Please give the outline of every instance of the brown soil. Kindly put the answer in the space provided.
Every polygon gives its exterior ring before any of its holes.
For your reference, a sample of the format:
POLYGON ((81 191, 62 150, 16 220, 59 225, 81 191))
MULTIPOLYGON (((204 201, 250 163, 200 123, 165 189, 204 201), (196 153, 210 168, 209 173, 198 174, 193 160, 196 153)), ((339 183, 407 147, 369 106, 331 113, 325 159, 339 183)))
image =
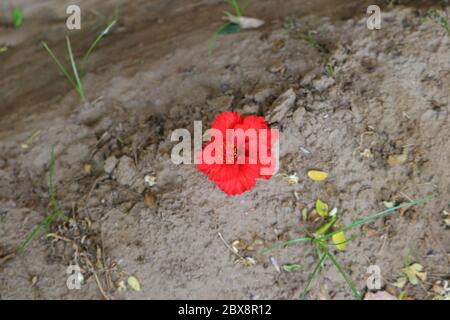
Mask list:
MULTIPOLYGON (((105 25, 90 10, 112 13, 114 1, 79 1, 84 13, 81 32, 67 32, 65 6, 78 2, 49 0, 33 3, 24 0, 11 2, 24 7, 25 21, 20 29, 10 29, 8 17, 0 15, 0 48, 6 45, 8 50, 0 54, 0 299, 175 299, 297 299, 317 258, 311 244, 301 244, 271 253, 280 265, 298 263, 304 267, 297 273, 278 272, 259 249, 277 242, 304 236, 309 224, 302 221, 301 208, 320 198, 337 208, 341 226, 384 209, 383 201, 399 203, 435 193, 433 200, 358 228, 362 235, 350 243, 344 252, 334 252, 361 292, 366 292, 367 266, 379 265, 386 289, 400 293, 392 285, 401 274, 405 256, 424 266, 428 278, 418 286, 407 285, 406 290, 412 299, 432 299, 431 288, 436 281, 449 279, 450 238, 443 211, 450 211, 450 128, 448 120, 450 81, 450 37, 436 23, 422 23, 421 18, 434 3, 429 1, 387 5, 382 2, 383 22, 381 31, 368 31, 364 14, 370 1, 293 0, 279 1, 254 1, 246 14, 267 21, 263 28, 219 38, 209 54, 210 40, 227 5, 218 0, 177 0, 131 1, 121 4, 119 23, 92 54, 83 80, 88 102, 83 104, 39 43, 46 40, 60 58, 65 56, 65 35, 69 34, 77 56, 81 55, 105 25), (229 110, 271 116, 274 100, 291 88, 297 97, 276 124, 282 130, 280 173, 297 173, 301 181, 291 186, 280 175, 259 183, 255 188, 241 196, 227 197, 192 166, 172 164, 170 134, 176 128, 193 129, 193 120, 202 120, 207 127, 218 112, 229 110), (54 222, 46 232, 40 232, 22 253, 15 250, 35 225, 52 212, 48 191, 50 152, 53 145, 56 153, 55 178, 56 197, 66 217, 54 222), (219 232, 229 244, 238 239, 254 247, 241 252, 257 262, 249 267, 239 262, 219 237, 219 232), (79 264, 85 280, 80 290, 68 290, 66 267, 79 264), (331 173, 326 183, 308 180, 306 173, 313 167, 331 173), (309 31, 329 53, 322 54, 305 39, 309 31), (134 292, 125 282, 130 274, 139 279, 142 291, 134 292), (328 62, 336 64, 336 76, 330 77, 324 70, 328 62), (394 166, 389 159, 405 152, 407 160, 394 166), (144 180, 146 176, 156 176, 156 185, 150 188, 144 180)), ((312 286, 308 299, 346 299, 354 296, 328 261, 312 286)), ((1 9, 11 9, 10 2, 1 2, 1 9)))

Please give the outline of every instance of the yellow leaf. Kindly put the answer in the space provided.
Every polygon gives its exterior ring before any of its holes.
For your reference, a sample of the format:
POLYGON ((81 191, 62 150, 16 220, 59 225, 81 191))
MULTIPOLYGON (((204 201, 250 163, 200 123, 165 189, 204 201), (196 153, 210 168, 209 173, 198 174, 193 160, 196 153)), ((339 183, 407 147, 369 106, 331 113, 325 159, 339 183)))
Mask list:
POLYGON ((390 155, 388 158, 387 162, 391 165, 396 165, 405 163, 407 160, 407 155, 405 154, 400 154, 396 155, 390 155))
POLYGON ((400 293, 398 297, 398 300, 408 300, 408 293, 405 291, 403 291, 401 292, 400 293))
POLYGON ((341 232, 337 233, 332 236, 332 240, 338 249, 342 251, 345 250, 347 243, 346 237, 344 232, 341 232))
POLYGON ((403 289, 407 282, 408 281, 406 277, 400 277, 400 279, 399 277, 395 283, 393 283, 394 286, 399 288, 402 289, 403 289))
POLYGON ((130 287, 135 291, 141 291, 140 283, 139 282, 137 278, 133 276, 129 276, 127 282, 130 287))
POLYGON ((90 174, 91 174, 92 170, 92 165, 90 164, 84 164, 83 168, 85 173, 90 174))
POLYGON ((323 181, 328 177, 328 173, 321 171, 315 170, 312 170, 308 171, 308 176, 311 180, 316 181, 323 181))
POLYGON ((424 281, 426 280, 427 276, 426 272, 422 272, 423 268, 423 266, 417 263, 415 263, 403 269, 402 270, 402 271, 407 277, 409 281, 412 285, 417 285, 419 282, 419 280, 424 281))
POLYGON ((327 204, 323 202, 319 199, 317 199, 315 206, 316 212, 322 217, 327 217, 328 215, 328 211, 329 209, 327 204))

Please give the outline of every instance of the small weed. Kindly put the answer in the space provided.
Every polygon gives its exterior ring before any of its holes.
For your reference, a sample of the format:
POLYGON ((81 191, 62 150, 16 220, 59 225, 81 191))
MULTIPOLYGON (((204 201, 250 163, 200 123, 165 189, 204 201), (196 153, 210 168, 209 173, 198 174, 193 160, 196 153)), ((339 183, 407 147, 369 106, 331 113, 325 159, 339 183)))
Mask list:
POLYGON ((62 64, 55 55, 45 42, 41 42, 43 46, 61 71, 69 82, 75 89, 83 102, 85 99, 85 93, 83 85, 81 79, 85 72, 85 66, 88 59, 94 49, 103 37, 107 35, 110 30, 114 25, 117 21, 113 21, 102 31, 92 43, 86 52, 82 59, 81 63, 81 67, 79 70, 77 65, 73 53, 70 38, 66 36, 66 42, 69 59, 72 69, 73 74, 71 75, 67 69, 62 64))
POLYGON ((314 48, 318 50, 321 55, 325 55, 329 53, 328 49, 326 47, 319 43, 314 34, 314 32, 310 31, 305 38, 306 41, 311 44, 314 48))
POLYGON ((430 20, 436 23, 444 29, 450 37, 450 27, 447 15, 444 11, 436 10, 431 10, 423 17, 422 21, 425 22, 429 20, 430 20))
POLYGON ((15 7, 12 12, 12 16, 13 24, 14 28, 19 28, 23 23, 23 13, 21 8, 17 7, 15 7))
POLYGON ((52 149, 49 170, 49 193, 51 205, 54 213, 48 216, 35 226, 29 234, 24 240, 19 247, 19 251, 23 251, 30 242, 36 235, 40 230, 48 228, 51 224, 53 222, 64 215, 64 214, 59 208, 58 202, 57 202, 54 190, 53 180, 54 172, 54 164, 55 160, 54 149, 52 149))
POLYGON ((262 253, 266 254, 274 250, 278 250, 291 245, 308 242, 313 244, 318 260, 314 268, 308 277, 306 284, 305 284, 302 297, 304 297, 308 292, 312 282, 322 267, 326 259, 329 259, 333 265, 345 281, 356 299, 360 300, 363 297, 354 284, 351 278, 330 250, 330 246, 335 246, 339 248, 340 245, 345 244, 357 238, 361 234, 357 234, 346 240, 342 243, 336 243, 334 240, 336 235, 344 233, 357 227, 368 223, 380 218, 395 213, 398 209, 403 209, 422 204, 434 197, 433 195, 417 200, 415 200, 395 206, 365 218, 357 220, 350 224, 330 232, 336 221, 336 215, 332 216, 329 220, 312 234, 308 236, 286 241, 269 248, 264 249, 262 253), (332 238, 335 244, 331 245, 326 242, 332 238))
POLYGON ((325 68, 326 74, 330 77, 335 77, 336 75, 336 65, 335 67, 334 63, 328 63, 325 68))
MULTIPOLYGON (((230 21, 220 26, 214 34, 210 42, 209 48, 209 52, 211 55, 215 42, 218 37, 227 35, 240 32, 241 28, 239 24, 231 21, 230 21)), ((238 0, 227 0, 227 4, 228 2, 232 8, 234 12, 234 16, 230 11, 224 11, 225 15, 229 17, 233 17, 233 16, 238 18, 242 17, 251 0, 246 0, 243 6, 240 5, 238 0)))
POLYGON ((284 21, 284 22, 283 26, 286 31, 292 31, 301 29, 303 26, 303 24, 301 20, 297 18, 293 17, 286 17, 284 21))

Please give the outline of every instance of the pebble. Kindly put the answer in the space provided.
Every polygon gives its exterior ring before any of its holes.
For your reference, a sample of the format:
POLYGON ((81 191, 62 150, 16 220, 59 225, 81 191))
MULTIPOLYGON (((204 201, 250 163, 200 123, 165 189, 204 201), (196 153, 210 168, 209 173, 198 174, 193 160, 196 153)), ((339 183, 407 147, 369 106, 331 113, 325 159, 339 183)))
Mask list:
POLYGON ((107 174, 111 174, 115 168, 118 162, 118 159, 114 156, 109 156, 105 161, 104 166, 104 170, 107 174))
POLYGON ((131 186, 133 183, 137 174, 134 163, 133 159, 127 156, 122 156, 119 162, 118 166, 116 170, 116 179, 119 184, 124 185, 131 186))

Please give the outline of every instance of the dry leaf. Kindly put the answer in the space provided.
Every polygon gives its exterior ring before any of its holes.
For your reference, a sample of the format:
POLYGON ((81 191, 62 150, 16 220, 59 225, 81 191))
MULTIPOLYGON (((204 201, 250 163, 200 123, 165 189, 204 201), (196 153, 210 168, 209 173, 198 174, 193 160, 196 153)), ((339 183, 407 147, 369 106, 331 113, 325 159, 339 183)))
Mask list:
POLYGON ((315 170, 312 170, 308 171, 308 176, 311 180, 316 181, 323 181, 328 177, 328 173, 321 171, 315 170))
POLYGON ((156 177, 154 176, 146 175, 144 178, 145 181, 149 187, 153 187, 156 183, 156 177))
POLYGON ((133 276, 129 276, 127 280, 128 285, 135 291, 141 291, 141 289, 140 284, 137 278, 133 276))
POLYGON ((361 158, 368 160, 372 159, 373 157, 373 155, 370 149, 366 148, 363 152, 360 153, 361 158))
POLYGON ((400 277, 400 279, 399 277, 395 283, 393 283, 394 286, 399 288, 400 289, 404 288, 404 287, 406 284, 408 280, 406 277, 400 277))
POLYGON ((151 207, 156 203, 157 199, 155 195, 150 191, 147 191, 144 196, 144 203, 147 207, 151 207))
POLYGON ((388 158, 387 162, 391 165, 395 165, 404 164, 407 160, 407 154, 398 154, 396 155, 390 155, 388 158))
POLYGON ((84 164, 83 169, 86 174, 91 174, 92 170, 92 165, 90 164, 84 164))
POLYGON ((444 217, 445 215, 444 222, 446 227, 450 227, 450 213, 445 210, 443 211, 444 217))
POLYGON ((260 27, 264 25, 265 23, 264 21, 259 19, 240 16, 242 17, 238 17, 231 15, 229 15, 224 18, 232 23, 239 24, 242 29, 255 29, 260 27))
POLYGON ((281 270, 279 265, 275 257, 271 256, 273 257, 270 257, 270 260, 272 264, 278 273, 281 273, 281 270))
POLYGON ((402 271, 407 277, 409 281, 412 285, 417 285, 419 282, 419 280, 424 281, 426 280, 427 276, 426 272, 422 272, 423 270, 423 266, 417 263, 415 263, 407 267, 402 269, 402 271))
POLYGON ((122 292, 126 290, 126 286, 124 281, 119 279, 119 281, 118 279, 115 283, 116 290, 119 292, 122 292))
POLYGON ((240 258, 235 261, 235 264, 241 263, 246 267, 251 267, 255 265, 256 265, 257 261, 254 258, 250 257, 245 257, 241 258, 240 258))
POLYGON ((98 269, 102 269, 103 268, 102 257, 102 252, 101 248, 97 246, 96 253, 96 266, 98 269))
POLYGON ((290 175, 284 174, 280 174, 281 177, 282 175, 284 182, 285 180, 288 184, 293 185, 298 184, 299 180, 297 173, 295 173, 290 175))

